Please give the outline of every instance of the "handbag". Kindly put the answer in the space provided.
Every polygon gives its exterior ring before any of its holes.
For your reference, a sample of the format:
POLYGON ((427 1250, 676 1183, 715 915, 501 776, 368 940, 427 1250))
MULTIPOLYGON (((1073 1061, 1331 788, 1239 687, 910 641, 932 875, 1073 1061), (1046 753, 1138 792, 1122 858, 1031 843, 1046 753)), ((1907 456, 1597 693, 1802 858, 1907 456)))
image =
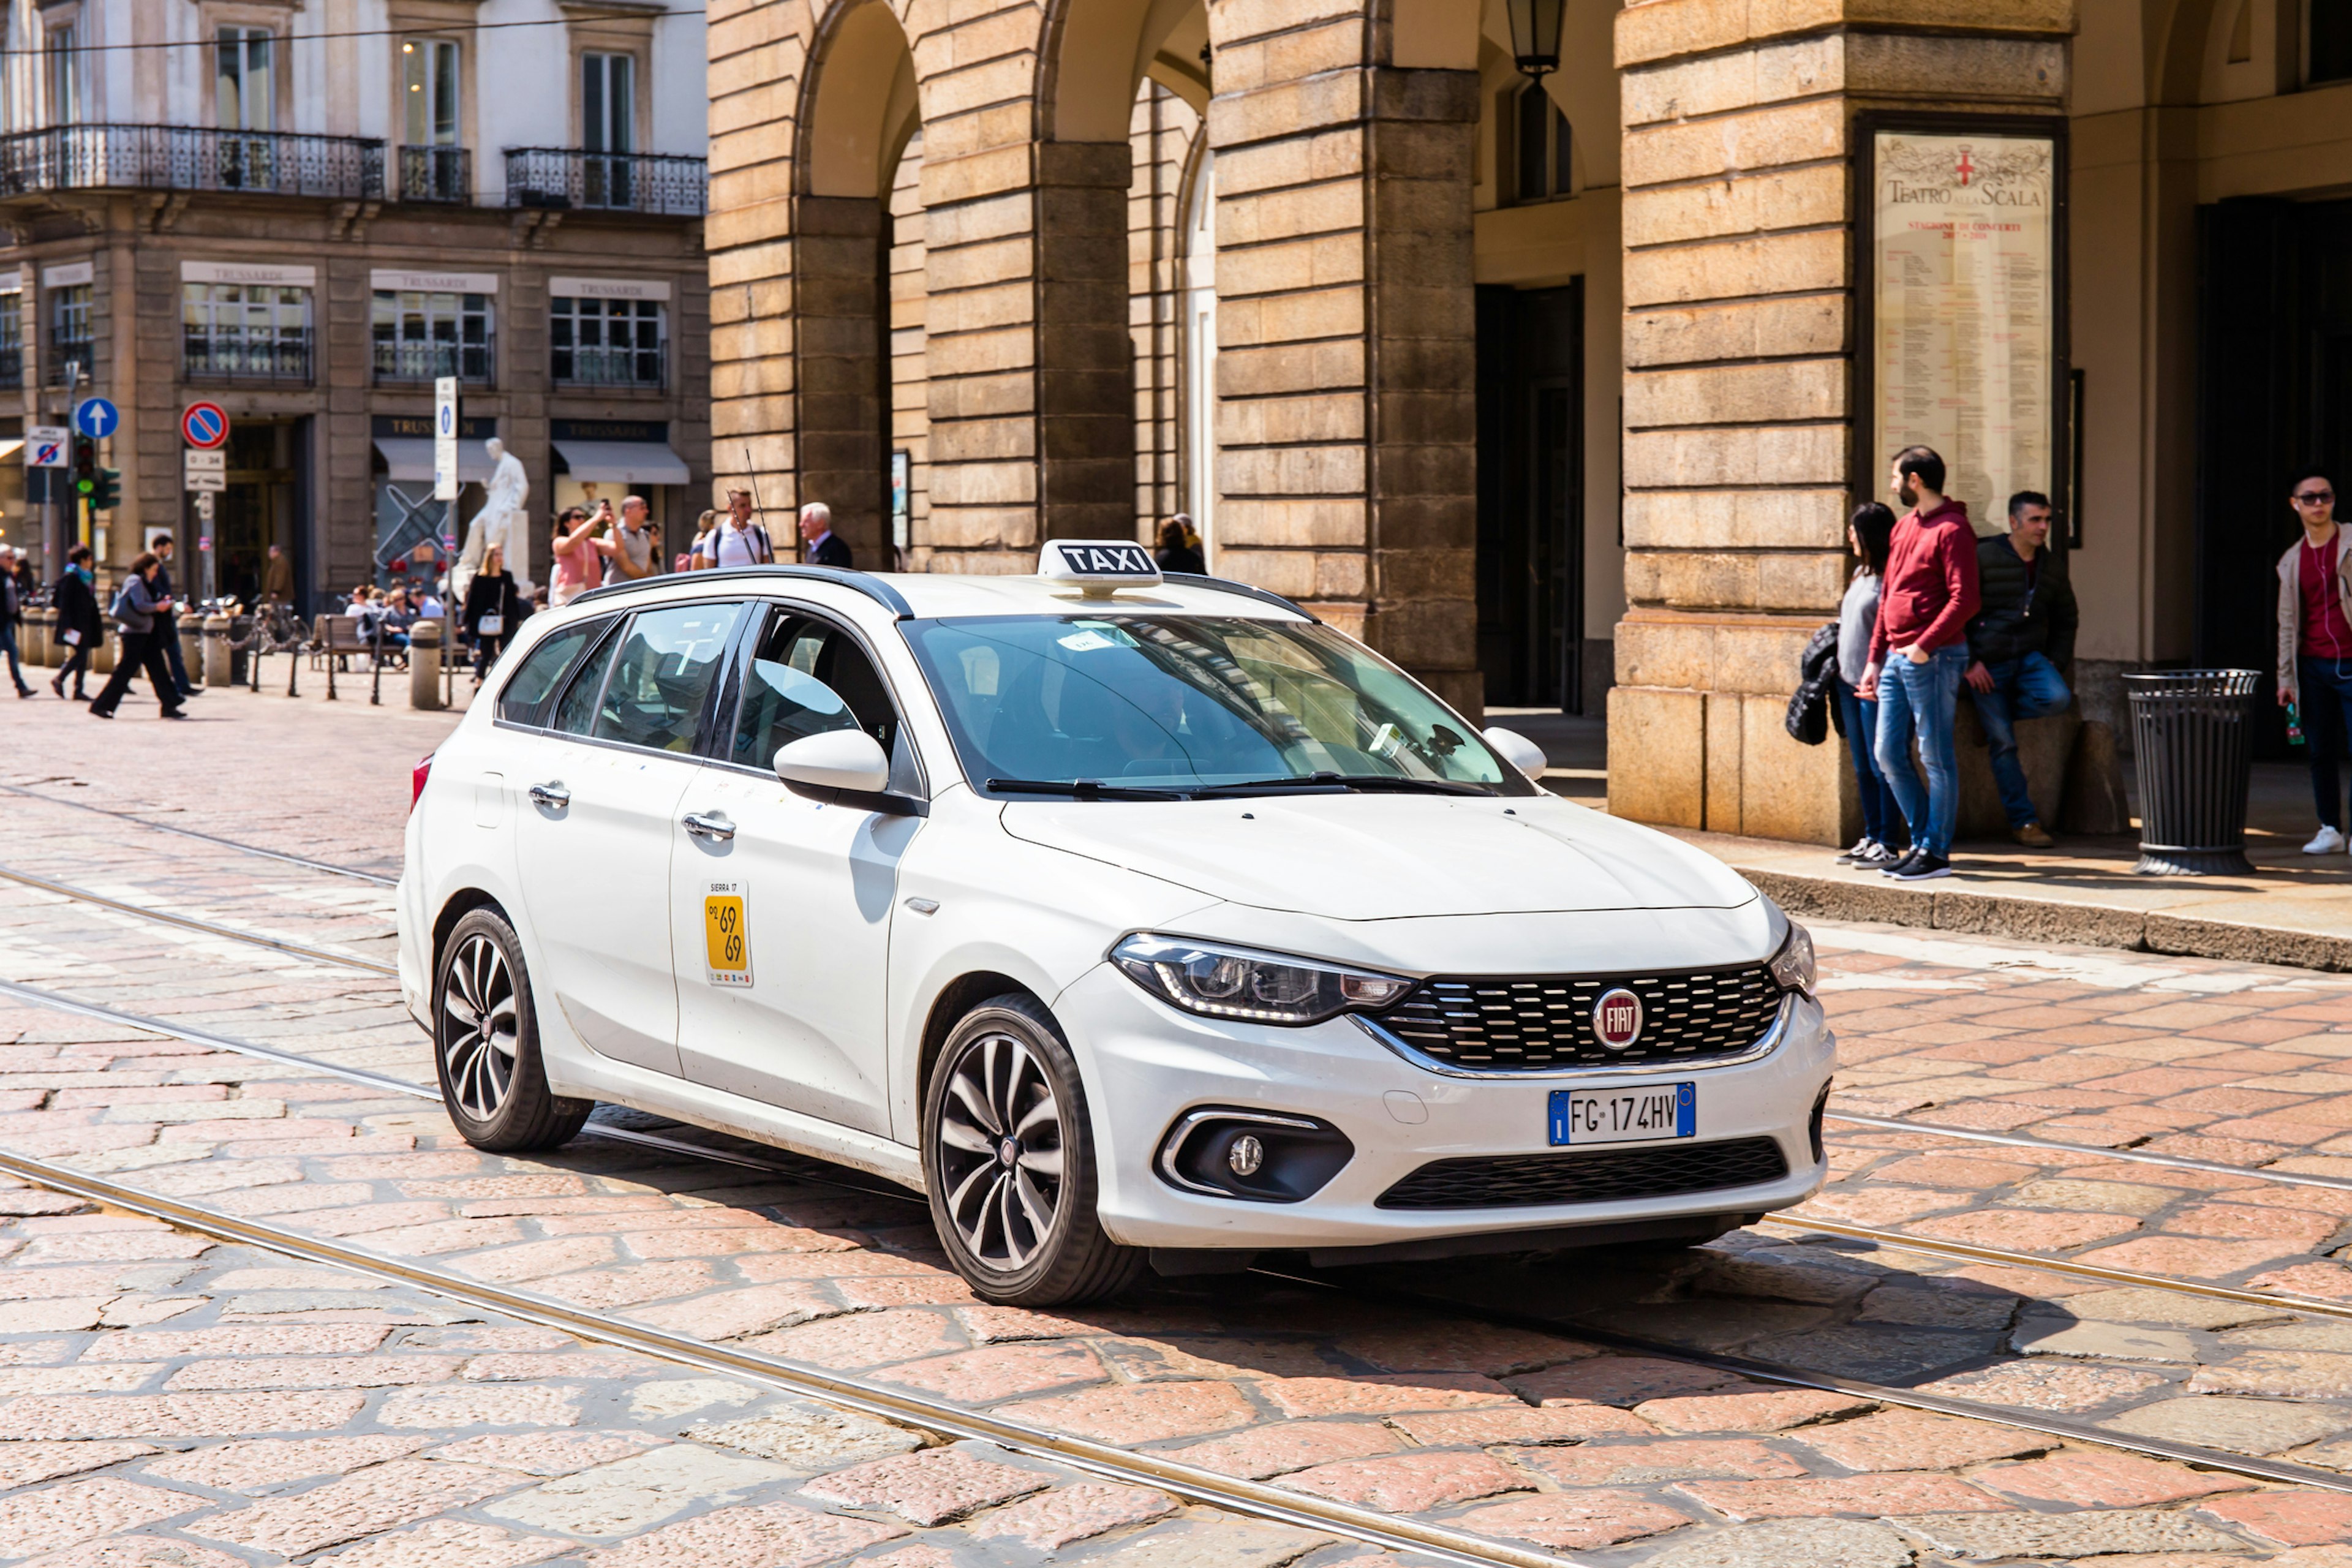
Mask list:
POLYGON ((504 617, 502 614, 492 613, 481 616, 478 620, 476 635, 479 637, 495 637, 502 636, 504 629, 504 617))

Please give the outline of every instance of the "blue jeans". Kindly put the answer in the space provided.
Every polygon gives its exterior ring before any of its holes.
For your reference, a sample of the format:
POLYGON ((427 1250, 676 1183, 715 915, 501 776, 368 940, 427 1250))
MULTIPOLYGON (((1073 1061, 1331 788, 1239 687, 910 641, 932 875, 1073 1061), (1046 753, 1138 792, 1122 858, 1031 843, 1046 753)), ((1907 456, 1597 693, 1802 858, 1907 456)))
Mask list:
POLYGON ((2013 723, 2064 711, 2074 696, 2055 666, 2042 653, 2031 652, 2017 659, 1986 665, 1994 683, 1992 691, 1969 691, 1990 742, 1990 764, 2010 826, 2019 829, 2040 820, 2019 761, 2013 723))
POLYGON ((1879 679, 1876 755, 1881 773, 1894 793, 1916 847, 1942 858, 1948 856, 1957 824, 1958 785, 1954 731, 1958 690, 1969 658, 1964 643, 1937 648, 1923 665, 1891 653, 1879 679), (1915 734, 1927 777, 1924 791, 1911 762, 1910 749, 1915 734))
POLYGON ((2344 822, 2338 760, 2345 752, 2347 730, 2352 730, 2352 660, 2305 656, 2299 658, 2297 715, 2305 737, 2317 818, 2321 826, 2341 829, 2344 822))
POLYGON ((1878 701, 1860 700, 1854 688, 1840 678, 1837 682, 1837 696, 1860 798, 1865 837, 1882 845, 1889 845, 1889 838, 1901 818, 1896 798, 1880 773, 1874 754, 1879 711, 1878 701))

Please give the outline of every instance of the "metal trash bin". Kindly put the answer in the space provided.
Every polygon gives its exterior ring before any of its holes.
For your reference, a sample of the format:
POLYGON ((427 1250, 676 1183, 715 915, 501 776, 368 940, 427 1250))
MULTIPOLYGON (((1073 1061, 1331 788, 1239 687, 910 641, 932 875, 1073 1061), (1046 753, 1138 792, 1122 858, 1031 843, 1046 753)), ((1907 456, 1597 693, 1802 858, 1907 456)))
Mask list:
POLYGON ((2139 786, 2142 854, 2134 872, 2149 875, 2250 875, 2253 871, 2244 850, 2256 694, 2263 677, 2255 670, 2221 669, 2124 674, 2132 712, 2139 786))

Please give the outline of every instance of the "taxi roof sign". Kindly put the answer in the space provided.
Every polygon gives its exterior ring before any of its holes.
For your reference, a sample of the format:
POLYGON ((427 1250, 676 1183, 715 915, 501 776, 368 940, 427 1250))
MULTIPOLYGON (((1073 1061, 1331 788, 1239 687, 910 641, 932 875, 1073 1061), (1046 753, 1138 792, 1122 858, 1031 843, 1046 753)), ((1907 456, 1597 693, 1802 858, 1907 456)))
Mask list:
POLYGON ((1077 586, 1087 598, 1108 598, 1120 588, 1157 587, 1163 582, 1160 571, 1150 552, 1137 542, 1121 540, 1058 540, 1047 542, 1041 549, 1037 575, 1046 583, 1077 586))

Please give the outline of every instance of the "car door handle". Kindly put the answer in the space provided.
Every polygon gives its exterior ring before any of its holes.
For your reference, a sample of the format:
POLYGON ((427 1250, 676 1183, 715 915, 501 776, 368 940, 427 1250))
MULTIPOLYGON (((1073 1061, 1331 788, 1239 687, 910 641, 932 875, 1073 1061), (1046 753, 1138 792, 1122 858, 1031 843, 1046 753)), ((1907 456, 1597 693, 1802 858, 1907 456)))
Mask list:
POLYGON ((731 840, 736 831, 734 825, 722 816, 713 815, 689 814, 682 818, 682 825, 690 836, 724 842, 731 840))
POLYGON ((534 805, 551 808, 562 808, 569 805, 572 796, 571 792, 558 780, 554 783, 533 784, 529 787, 528 794, 534 805))

